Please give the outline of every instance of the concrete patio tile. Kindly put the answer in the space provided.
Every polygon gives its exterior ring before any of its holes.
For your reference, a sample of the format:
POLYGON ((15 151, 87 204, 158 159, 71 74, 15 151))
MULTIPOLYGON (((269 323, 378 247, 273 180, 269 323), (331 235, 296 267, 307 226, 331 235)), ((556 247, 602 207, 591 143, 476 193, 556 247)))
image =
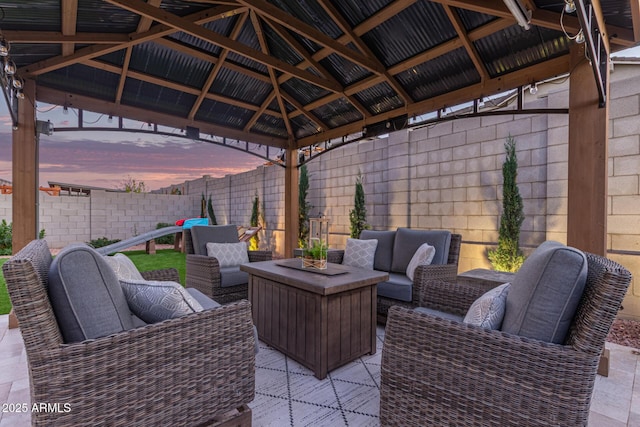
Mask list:
POLYGON ((589 419, 589 427, 627 427, 627 423, 616 420, 592 411, 590 412, 589 419))

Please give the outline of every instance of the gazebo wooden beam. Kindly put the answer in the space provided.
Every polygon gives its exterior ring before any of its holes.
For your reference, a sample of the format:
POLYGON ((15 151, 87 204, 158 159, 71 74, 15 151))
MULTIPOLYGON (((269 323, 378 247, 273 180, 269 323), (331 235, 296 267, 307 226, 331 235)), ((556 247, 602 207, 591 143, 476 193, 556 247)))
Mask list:
POLYGON ((36 114, 34 103, 28 101, 36 99, 36 86, 35 81, 29 79, 24 82, 24 90, 25 98, 18 101, 18 127, 13 130, 12 141, 12 182, 13 186, 12 201, 12 250, 15 254, 32 240, 36 239, 38 234, 38 169, 39 165, 38 152, 38 146, 35 128, 36 122, 36 114))

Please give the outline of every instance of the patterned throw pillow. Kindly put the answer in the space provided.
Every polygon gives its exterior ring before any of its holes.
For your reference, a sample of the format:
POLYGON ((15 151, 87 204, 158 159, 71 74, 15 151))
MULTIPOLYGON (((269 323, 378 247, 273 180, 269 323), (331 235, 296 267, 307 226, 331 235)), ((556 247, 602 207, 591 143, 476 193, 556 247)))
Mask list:
POLYGON ((415 269, 420 265, 427 265, 431 264, 436 252, 436 248, 426 243, 424 243, 417 249, 409 263, 406 270, 406 274, 409 279, 413 281, 414 277, 415 269))
POLYGON ((505 283, 487 292, 479 298, 472 304, 462 322, 479 326, 483 328, 496 330, 500 329, 504 316, 507 296, 511 283, 505 283))
POLYGON ((241 264, 249 262, 247 245, 245 242, 231 243, 216 243, 210 242, 206 244, 207 254, 210 257, 214 257, 218 260, 220 267, 225 267, 238 266, 241 264))
POLYGON ((112 256, 103 256, 109 266, 113 269, 116 275, 119 280, 145 280, 129 257, 121 253, 118 253, 112 256))
POLYGON ((203 308, 179 283, 168 281, 124 280, 119 280, 121 285, 131 312, 147 323, 153 323, 169 319, 184 316, 196 312, 202 311, 203 308))
POLYGON ((355 267, 369 269, 373 270, 374 259, 377 246, 378 240, 374 239, 364 240, 349 238, 347 240, 342 264, 355 267))

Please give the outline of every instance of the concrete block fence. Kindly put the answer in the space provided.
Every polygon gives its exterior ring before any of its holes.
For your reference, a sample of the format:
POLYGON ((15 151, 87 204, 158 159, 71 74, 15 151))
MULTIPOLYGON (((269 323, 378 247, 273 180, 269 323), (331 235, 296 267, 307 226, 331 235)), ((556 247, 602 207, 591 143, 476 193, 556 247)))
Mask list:
MULTIPOLYGON (((310 187, 308 199, 312 215, 322 214, 330 218, 330 247, 343 248, 349 235, 349 212, 352 208, 357 175, 363 176, 368 222, 374 230, 407 227, 429 229, 448 229, 463 236, 460 264, 460 272, 475 268, 490 268, 486 254, 496 244, 502 203, 502 164, 505 158, 504 143, 509 134, 516 139, 518 162, 518 185, 524 201, 525 219, 521 233, 521 245, 527 254, 545 240, 566 242, 567 220, 568 117, 564 115, 505 115, 447 121, 413 130, 397 131, 384 138, 363 141, 333 149, 308 163, 310 187)), ((207 176, 164 188, 153 194, 137 194, 93 192, 89 198, 40 196, 40 220, 51 246, 62 246, 73 241, 84 241, 103 236, 123 239, 155 228, 157 222, 172 222, 179 218, 200 215, 200 195, 211 196, 218 224, 249 225, 253 198, 258 195, 264 228, 260 235, 262 249, 272 249, 280 257, 284 255, 284 170, 278 166, 262 166, 254 170, 220 178, 207 176), (169 195, 177 188, 183 195, 169 195)), ((640 276, 640 66, 617 66, 611 75, 608 219, 608 255, 629 269, 636 278, 640 276)), ((537 96, 527 95, 524 105, 529 108, 568 108, 568 82, 539 84, 537 96)), ((635 278, 624 303, 623 316, 640 319, 640 281, 635 278)), ((0 218, 10 219, 10 196, 0 196, 0 218)))

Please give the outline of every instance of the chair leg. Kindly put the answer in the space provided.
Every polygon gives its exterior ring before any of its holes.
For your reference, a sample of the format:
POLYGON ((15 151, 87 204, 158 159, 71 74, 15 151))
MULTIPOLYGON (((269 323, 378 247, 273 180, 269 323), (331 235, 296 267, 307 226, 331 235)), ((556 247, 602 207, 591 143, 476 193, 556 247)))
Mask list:
POLYGON ((598 374, 605 377, 608 377, 610 361, 610 353, 609 349, 604 348, 602 352, 600 358, 597 373, 598 374))
POLYGON ((243 404, 243 405, 237 408, 222 415, 218 416, 214 418, 214 423, 210 425, 213 427, 251 427, 252 423, 252 412, 247 404, 243 404))

